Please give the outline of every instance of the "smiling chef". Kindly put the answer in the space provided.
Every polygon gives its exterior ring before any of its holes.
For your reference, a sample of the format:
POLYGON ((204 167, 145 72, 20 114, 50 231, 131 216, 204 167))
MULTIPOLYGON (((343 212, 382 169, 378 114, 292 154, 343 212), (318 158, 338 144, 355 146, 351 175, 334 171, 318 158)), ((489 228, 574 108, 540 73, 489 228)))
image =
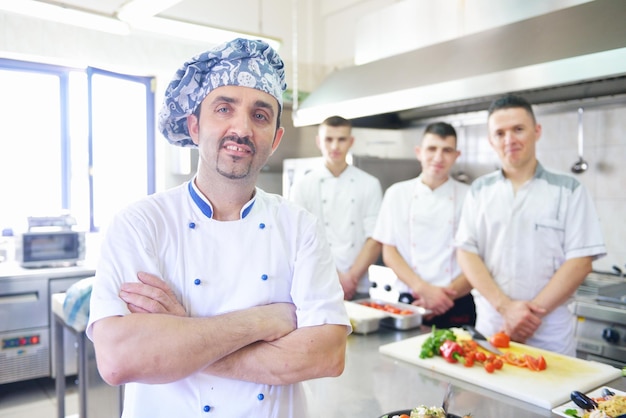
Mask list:
POLYGON ((99 372, 110 385, 126 384, 123 417, 309 417, 303 380, 340 375, 344 369, 346 338, 351 329, 343 302, 343 294, 323 228, 311 214, 277 195, 269 194, 256 187, 257 175, 279 144, 285 130, 279 125, 285 87, 283 61, 269 45, 260 41, 237 39, 198 55, 184 64, 168 87, 159 121, 161 131, 171 144, 199 148, 199 167, 193 180, 179 186, 147 197, 118 213, 109 226, 102 248, 91 298, 90 317, 87 334, 94 342, 99 372))

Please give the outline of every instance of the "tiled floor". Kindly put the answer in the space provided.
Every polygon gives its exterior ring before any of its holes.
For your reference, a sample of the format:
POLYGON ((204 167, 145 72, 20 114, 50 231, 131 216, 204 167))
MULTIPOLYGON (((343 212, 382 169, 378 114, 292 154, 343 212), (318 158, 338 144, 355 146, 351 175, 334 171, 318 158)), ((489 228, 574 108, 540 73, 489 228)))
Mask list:
MULTIPOLYGON (((0 385, 0 418, 57 418, 57 404, 54 379, 48 378, 30 380, 0 385)), ((78 418, 78 390, 75 377, 68 377, 66 383, 66 387, 65 410, 67 418, 78 418)))

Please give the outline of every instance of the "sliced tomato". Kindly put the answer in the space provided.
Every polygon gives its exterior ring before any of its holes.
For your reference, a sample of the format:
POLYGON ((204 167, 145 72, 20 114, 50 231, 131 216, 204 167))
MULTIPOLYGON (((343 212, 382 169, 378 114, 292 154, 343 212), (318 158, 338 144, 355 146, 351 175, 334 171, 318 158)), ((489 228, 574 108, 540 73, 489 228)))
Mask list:
POLYGON ((539 355, 538 360, 538 367, 540 371, 543 370, 545 370, 547 367, 547 363, 545 359, 542 355, 539 355))
POLYGON ((505 353, 502 360, 508 364, 519 367, 526 367, 526 360, 521 356, 516 356, 512 351, 511 353, 510 351, 505 353))
POLYGON ((524 359, 528 368, 533 371, 539 371, 539 369, 538 360, 532 356, 528 354, 524 354, 524 359))

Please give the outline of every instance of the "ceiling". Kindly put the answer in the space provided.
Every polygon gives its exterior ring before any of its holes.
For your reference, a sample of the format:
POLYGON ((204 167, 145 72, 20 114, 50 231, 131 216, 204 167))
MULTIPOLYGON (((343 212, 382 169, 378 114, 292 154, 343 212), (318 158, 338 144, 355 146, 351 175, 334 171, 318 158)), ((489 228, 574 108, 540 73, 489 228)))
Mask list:
MULTIPOLYGON (((277 5, 292 4, 283 0, 240 0, 229 2, 218 2, 207 0, 40 0, 34 1, 28 0, 32 3, 44 3, 115 19, 126 20, 130 25, 132 29, 137 29, 133 22, 154 18, 209 27, 237 32, 250 35, 257 35, 284 41, 285 37, 289 35, 291 21, 287 19, 270 19, 271 25, 266 23, 267 28, 262 25, 268 20, 263 18, 264 12, 275 14, 277 5), (277 21, 286 23, 281 27, 277 25, 277 21), (126 19, 120 12, 127 12, 126 19)), ((285 11, 287 17, 290 11, 285 11)), ((227 35, 228 40, 233 35, 227 35)))
POLYGON ((262 0, 239 0, 232 2, 219 2, 219 7, 215 7, 217 2, 204 0, 172 0, 147 2, 142 0, 137 1, 133 0, 43 0, 42 2, 76 9, 112 17, 116 17, 116 12, 128 3, 135 3, 139 5, 151 3, 157 6, 161 4, 166 7, 155 15, 161 17, 191 23, 244 32, 262 34, 262 26, 258 17, 262 8, 262 0), (241 13, 241 10, 246 10, 246 13, 241 13))

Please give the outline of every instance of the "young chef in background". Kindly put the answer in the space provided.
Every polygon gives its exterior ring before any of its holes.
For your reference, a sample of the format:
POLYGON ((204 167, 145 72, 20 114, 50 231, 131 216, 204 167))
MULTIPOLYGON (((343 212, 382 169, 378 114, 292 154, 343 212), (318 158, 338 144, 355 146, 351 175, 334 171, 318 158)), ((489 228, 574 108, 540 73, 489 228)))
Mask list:
POLYGON ((450 178, 450 170, 461 152, 457 150, 457 138, 455 129, 447 123, 438 122, 427 126, 420 144, 415 147, 415 153, 422 166, 422 171, 417 178, 397 183, 388 188, 385 194, 373 237, 383 244, 382 254, 385 265, 391 268, 398 278, 395 289, 401 292, 400 300, 422 306, 433 311, 434 317, 424 319, 424 324, 445 328, 467 324, 474 325, 476 315, 470 286, 457 264, 454 237, 460 217, 463 201, 469 186, 450 178))
POLYGON ((355 140, 351 133, 351 122, 339 116, 328 117, 319 127, 315 142, 323 155, 324 165, 307 173, 293 185, 290 199, 310 211, 322 221, 331 247, 346 300, 369 297, 369 281, 367 273, 369 266, 377 261, 380 256, 381 244, 375 241, 371 237, 382 199, 382 190, 379 179, 347 163, 347 155, 355 140))
POLYGON ((198 172, 192 181, 148 197, 122 211, 109 226, 102 248, 91 299, 91 309, 87 333, 94 342, 99 370, 105 380, 112 385, 126 384, 123 417, 190 417, 208 413, 212 417, 309 417, 302 380, 341 374, 344 366, 346 337, 350 327, 332 256, 319 221, 302 208, 255 187, 259 172, 279 144, 284 131, 279 125, 285 86, 283 61, 265 42, 237 39, 196 56, 184 64, 168 87, 158 123, 164 135, 172 144, 199 148, 198 172))
POLYGON ((513 95, 505 95, 492 103, 488 111, 488 138, 503 167, 474 181, 466 199, 457 237, 459 263, 473 287, 477 311, 477 329, 487 336, 503 329, 515 341, 573 356, 575 352, 574 326, 575 317, 566 304, 592 268, 592 260, 606 254, 599 219, 590 196, 582 184, 572 176, 545 169, 536 159, 536 144, 541 135, 541 125, 537 123, 532 107, 524 98, 513 95))

